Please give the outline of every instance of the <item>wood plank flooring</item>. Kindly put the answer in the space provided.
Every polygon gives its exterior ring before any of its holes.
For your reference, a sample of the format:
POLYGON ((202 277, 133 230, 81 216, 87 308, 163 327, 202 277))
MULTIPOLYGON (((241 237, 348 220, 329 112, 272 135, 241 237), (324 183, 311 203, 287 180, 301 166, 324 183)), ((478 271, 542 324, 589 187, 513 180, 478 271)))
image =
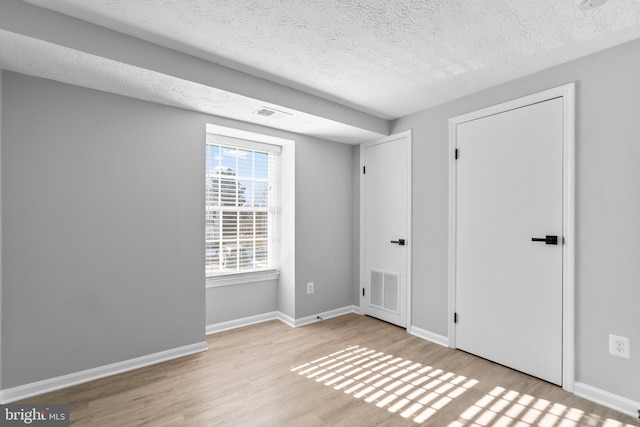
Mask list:
POLYGON ((553 427, 590 426, 617 427, 640 426, 638 420, 569 394, 556 386, 462 352, 446 348, 407 334, 405 330, 365 316, 351 314, 293 329, 277 320, 208 336, 209 351, 31 398, 21 403, 69 403, 72 426, 344 426, 546 426, 553 427))

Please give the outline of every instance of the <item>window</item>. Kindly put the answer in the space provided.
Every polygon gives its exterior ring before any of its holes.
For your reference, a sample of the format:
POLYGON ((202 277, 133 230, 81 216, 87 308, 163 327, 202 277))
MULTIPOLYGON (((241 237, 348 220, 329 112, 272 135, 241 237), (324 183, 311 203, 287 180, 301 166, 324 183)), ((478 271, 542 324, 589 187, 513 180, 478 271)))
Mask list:
POLYGON ((272 272, 278 270, 278 225, 279 221, 278 184, 280 147, 221 135, 207 134, 206 159, 205 266, 207 279, 232 275, 244 275, 257 272, 272 272))

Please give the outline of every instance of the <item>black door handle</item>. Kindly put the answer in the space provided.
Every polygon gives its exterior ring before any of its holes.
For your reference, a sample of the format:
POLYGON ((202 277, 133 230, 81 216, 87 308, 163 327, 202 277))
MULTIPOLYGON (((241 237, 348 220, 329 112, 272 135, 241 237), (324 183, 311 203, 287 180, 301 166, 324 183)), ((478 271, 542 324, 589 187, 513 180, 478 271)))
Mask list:
POLYGON ((532 238, 531 240, 535 242, 544 242, 548 245, 557 245, 558 243, 558 236, 552 235, 546 235, 545 238, 532 238))
POLYGON ((400 239, 396 241, 391 241, 391 243, 397 244, 401 246, 404 246, 405 244, 405 239, 400 239))

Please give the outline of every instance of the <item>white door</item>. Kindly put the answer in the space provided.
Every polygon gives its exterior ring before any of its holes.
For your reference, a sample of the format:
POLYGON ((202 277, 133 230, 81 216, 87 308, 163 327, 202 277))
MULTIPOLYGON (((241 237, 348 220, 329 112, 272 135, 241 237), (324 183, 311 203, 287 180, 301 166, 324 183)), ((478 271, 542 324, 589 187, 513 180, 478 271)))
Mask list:
POLYGON ((361 228, 361 255, 362 259, 361 278, 362 287, 361 306, 366 314, 403 327, 407 326, 408 289, 410 278, 409 261, 410 253, 410 209, 411 143, 409 134, 402 134, 374 142, 361 144, 361 162, 363 167, 361 178, 361 228))
POLYGON ((457 220, 456 248, 455 343, 458 348, 556 384, 562 384, 563 318, 563 250, 563 98, 556 98, 457 124, 457 153, 457 220))

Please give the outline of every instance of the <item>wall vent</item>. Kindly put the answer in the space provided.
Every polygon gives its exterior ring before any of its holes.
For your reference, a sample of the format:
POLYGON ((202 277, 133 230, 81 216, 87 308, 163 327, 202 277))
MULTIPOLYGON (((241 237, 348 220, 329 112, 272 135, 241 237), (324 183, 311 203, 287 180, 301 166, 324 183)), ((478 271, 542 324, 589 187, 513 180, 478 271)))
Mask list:
POLYGON ((371 285, 370 300, 370 305, 396 313, 399 313, 400 288, 399 286, 400 278, 399 274, 388 273, 371 270, 371 274, 370 281, 371 285))

